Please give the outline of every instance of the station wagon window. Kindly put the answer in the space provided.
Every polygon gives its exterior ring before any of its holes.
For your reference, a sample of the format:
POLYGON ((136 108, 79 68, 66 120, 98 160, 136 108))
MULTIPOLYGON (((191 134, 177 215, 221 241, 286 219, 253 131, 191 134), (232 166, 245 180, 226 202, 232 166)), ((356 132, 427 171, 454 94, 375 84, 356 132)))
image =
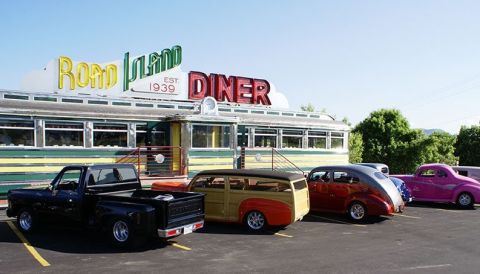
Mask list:
POLYGON ((247 185, 249 184, 248 179, 244 178, 235 178, 231 177, 233 178, 229 178, 229 183, 231 191, 232 190, 245 190, 247 185))
POLYGON ((464 170, 459 170, 457 171, 459 175, 466 176, 468 177, 468 171, 464 170))
POLYGON ((428 169, 421 171, 419 175, 421 177, 434 177, 435 175, 435 170, 431 169, 428 169))
POLYGON ((69 146, 84 147, 84 124, 76 122, 63 122, 45 121, 45 146, 69 146))
POLYGON ((271 147, 276 148, 277 146, 277 130, 275 129, 266 129, 257 128, 255 129, 254 146, 256 147, 260 147, 262 148, 267 147, 271 147))
POLYGON ((0 146, 34 146, 34 121, 27 121, 5 120, 0 120, 0 146))
POLYGON ((283 130, 282 137, 282 148, 302 148, 302 141, 303 131, 301 130, 283 130))
POLYGON ((226 125, 227 126, 203 125, 192 125, 192 148, 230 148, 230 126, 226 125))
POLYGON ((333 171, 333 182, 336 183, 349 183, 349 184, 353 183, 357 183, 360 181, 359 178, 352 174, 348 172, 339 171, 335 171, 334 173, 333 171))
POLYGON ((93 145, 97 147, 127 147, 128 141, 128 129, 126 124, 114 124, 94 123, 93 128, 93 145))
POLYGON ((224 177, 199 177, 194 183, 192 187, 192 190, 197 189, 224 189, 225 187, 225 182, 224 177))
POLYGON ((344 133, 338 132, 331 132, 331 148, 334 149, 343 149, 344 145, 344 133))
POLYGON ((312 180, 316 182, 321 182, 328 183, 330 180, 330 173, 327 171, 317 171, 311 174, 310 180, 312 180))
POLYGON ((291 191, 291 188, 289 184, 285 182, 281 182, 269 180, 255 179, 248 179, 249 182, 247 188, 246 186, 246 190, 253 191, 279 192, 290 191, 291 191))
POLYGON ((307 188, 307 185, 306 180, 301 180, 299 181, 293 183, 293 184, 296 191, 307 188))
POLYGON ((323 131, 308 131, 308 148, 321 149, 326 149, 327 139, 327 132, 323 131))

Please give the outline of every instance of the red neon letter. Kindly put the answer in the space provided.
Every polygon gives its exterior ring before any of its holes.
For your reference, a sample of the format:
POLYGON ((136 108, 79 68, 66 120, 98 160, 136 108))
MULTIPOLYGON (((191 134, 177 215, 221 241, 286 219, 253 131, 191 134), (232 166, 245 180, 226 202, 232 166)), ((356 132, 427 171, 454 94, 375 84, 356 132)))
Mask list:
POLYGON ((270 86, 268 82, 268 81, 260 79, 254 79, 253 82, 253 89, 252 93, 254 97, 252 101, 256 104, 271 105, 271 102, 268 96, 268 94, 270 91, 270 86))
POLYGON ((216 100, 220 102, 225 101, 225 99, 229 102, 234 102, 234 98, 235 76, 230 76, 227 83, 227 79, 225 75, 217 75, 216 80, 216 85, 215 96, 216 100))
POLYGON ((253 97, 251 92, 252 88, 252 82, 253 82, 251 78, 237 77, 236 76, 235 95, 235 102, 240 103, 245 103, 250 104, 248 103, 253 103, 253 97), (244 96, 248 94, 250 96, 244 96))
POLYGON ((209 87, 209 83, 207 75, 204 74, 204 73, 192 71, 189 74, 189 99, 203 99, 210 89, 209 87))

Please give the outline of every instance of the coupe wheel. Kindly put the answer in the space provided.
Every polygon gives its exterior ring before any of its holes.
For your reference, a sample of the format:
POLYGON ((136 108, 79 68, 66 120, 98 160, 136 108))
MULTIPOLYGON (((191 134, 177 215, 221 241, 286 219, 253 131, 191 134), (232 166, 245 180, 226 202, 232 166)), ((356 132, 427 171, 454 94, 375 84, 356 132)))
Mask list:
POLYGON ((258 231, 265 228, 267 224, 265 216, 260 212, 258 211, 252 211, 247 214, 247 215, 245 219, 245 223, 247 227, 251 230, 256 231, 258 231))
POLYGON ((350 206, 348 210, 348 214, 351 219, 355 221, 363 221, 365 220, 367 216, 367 212, 366 208, 362 203, 358 202, 353 202, 350 206))
POLYGON ((35 218, 33 213, 31 209, 25 208, 24 208, 20 210, 19 211, 17 215, 17 225, 19 229, 23 232, 27 233, 32 231, 34 228, 36 224, 35 218))
POLYGON ((459 195, 457 198, 457 205, 462 208, 472 208, 474 203, 474 201, 473 197, 470 193, 464 192, 460 194, 459 195))
POLYGON ((132 241, 133 236, 133 232, 130 224, 128 220, 121 218, 114 218, 110 223, 109 229, 109 233, 110 239, 112 244, 119 247, 124 247, 129 245, 132 241))

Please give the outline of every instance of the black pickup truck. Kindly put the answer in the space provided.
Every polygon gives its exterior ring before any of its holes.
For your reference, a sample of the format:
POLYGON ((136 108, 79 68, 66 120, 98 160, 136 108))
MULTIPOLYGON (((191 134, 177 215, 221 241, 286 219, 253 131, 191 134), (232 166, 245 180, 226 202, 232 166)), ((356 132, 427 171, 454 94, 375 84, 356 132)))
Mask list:
POLYGON ((189 233, 203 227, 204 221, 204 195, 196 193, 168 192, 147 190, 143 190, 134 166, 129 164, 112 164, 110 165, 93 165, 67 166, 60 172, 46 189, 25 189, 9 190, 8 195, 8 203, 7 216, 12 217, 16 216, 19 229, 24 232, 29 232, 35 229, 40 222, 54 222, 62 221, 78 223, 99 228, 106 232, 114 245, 121 246, 128 246, 136 236, 148 236, 157 235, 163 238, 168 238, 189 233))

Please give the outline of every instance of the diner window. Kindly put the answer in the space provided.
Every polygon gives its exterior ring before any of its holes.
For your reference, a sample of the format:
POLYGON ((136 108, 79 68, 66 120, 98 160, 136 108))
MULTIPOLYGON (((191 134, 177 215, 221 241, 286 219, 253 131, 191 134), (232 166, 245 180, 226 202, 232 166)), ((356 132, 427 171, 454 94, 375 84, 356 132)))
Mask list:
POLYGON ((271 147, 275 148, 277 143, 277 130, 275 129, 265 129, 257 128, 256 130, 255 128, 254 146, 257 147, 271 147))
POLYGON ((331 148, 334 149, 343 149, 344 145, 344 133, 338 132, 331 132, 331 148))
POLYGON ((34 121, 26 121, 4 120, 0 120, 0 146, 34 146, 34 121))
POLYGON ((326 149, 327 139, 327 132, 323 131, 309 131, 308 134, 308 148, 319 149, 326 149))
POLYGON ((192 148, 230 148, 230 126, 201 125, 192 125, 192 148))
POLYGON ((128 128, 126 124, 94 123, 93 128, 93 145, 97 147, 127 147, 128 141, 128 128))
POLYGON ((146 146, 164 146, 167 144, 166 141, 166 135, 165 131, 159 130, 157 128, 153 128, 149 131, 147 131, 147 125, 145 124, 137 124, 136 127, 136 145, 137 147, 146 146), (147 141, 147 134, 151 134, 150 135, 151 140, 147 141))
POLYGON ((71 146, 84 147, 84 123, 66 122, 61 122, 45 121, 45 146, 71 146))
POLYGON ((302 148, 302 141, 303 131, 301 130, 283 130, 282 139, 282 148, 302 148))

